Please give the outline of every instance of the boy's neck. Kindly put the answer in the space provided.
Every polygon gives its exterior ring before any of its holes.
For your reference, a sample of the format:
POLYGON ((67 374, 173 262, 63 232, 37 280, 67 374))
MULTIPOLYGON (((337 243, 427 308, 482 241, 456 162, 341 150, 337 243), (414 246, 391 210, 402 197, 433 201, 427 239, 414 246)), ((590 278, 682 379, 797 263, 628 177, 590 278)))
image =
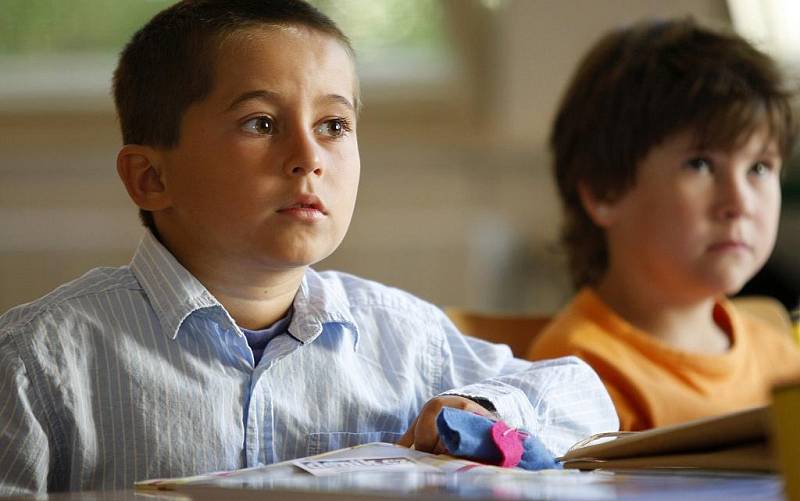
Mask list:
POLYGON ((259 286, 253 286, 246 284, 237 284, 233 282, 203 280, 201 277, 197 277, 203 284, 225 308, 240 327, 252 330, 260 330, 270 326, 285 316, 291 306, 302 281, 304 269, 293 275, 278 277, 274 280, 259 286))
POLYGON ((636 284, 630 277, 620 278, 608 273, 594 288, 599 297, 612 309, 629 323, 643 332, 676 349, 691 353, 708 354, 718 354, 726 352, 730 347, 731 337, 714 321, 713 314, 716 298, 710 297, 677 300, 671 297, 660 288, 647 284, 636 284))
POLYGON ((280 271, 270 270, 255 270, 237 269, 232 264, 203 267, 181 262, 223 306, 240 327, 252 330, 258 330, 268 327, 286 315, 300 287, 306 268, 305 266, 280 271))
POLYGON ((270 326, 285 316, 291 306, 303 279, 307 266, 300 266, 284 269, 265 268, 263 263, 253 264, 245 264, 221 258, 211 253, 202 254, 194 252, 187 252, 186 246, 182 246, 162 232, 156 237, 170 252, 221 304, 240 327, 252 330, 260 330, 270 326))

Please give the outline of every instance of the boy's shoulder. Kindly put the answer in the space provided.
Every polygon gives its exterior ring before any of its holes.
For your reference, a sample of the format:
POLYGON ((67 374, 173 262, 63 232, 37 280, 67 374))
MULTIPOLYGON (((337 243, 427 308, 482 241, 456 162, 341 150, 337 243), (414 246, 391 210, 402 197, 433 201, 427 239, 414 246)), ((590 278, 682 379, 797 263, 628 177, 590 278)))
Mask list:
POLYGON ((436 306, 404 290, 344 272, 334 271, 319 271, 309 270, 307 277, 309 285, 314 293, 321 291, 325 293, 338 296, 352 309, 390 309, 400 311, 427 312, 431 313, 441 311, 436 306))
POLYGON ((96 268, 73 280, 63 284, 45 295, 28 303, 22 304, 12 308, 0 315, 0 336, 9 332, 24 329, 34 323, 63 316, 65 310, 85 310, 89 302, 100 300, 100 296, 122 290, 133 291, 141 290, 141 286, 127 265, 118 268, 106 267, 96 268))
POLYGON ((534 339, 530 345, 529 354, 533 359, 552 358, 569 355, 584 355, 591 352, 593 355, 611 359, 628 350, 628 340, 624 333, 627 329, 626 324, 607 306, 599 298, 590 288, 582 288, 575 295, 553 318, 534 339))

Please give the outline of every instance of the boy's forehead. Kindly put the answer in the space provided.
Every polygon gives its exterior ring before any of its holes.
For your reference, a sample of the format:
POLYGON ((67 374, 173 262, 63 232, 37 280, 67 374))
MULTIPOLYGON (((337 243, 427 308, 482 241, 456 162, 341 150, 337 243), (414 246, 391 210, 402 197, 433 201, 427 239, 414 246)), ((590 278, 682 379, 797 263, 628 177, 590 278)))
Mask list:
POLYGON ((284 34, 311 39, 324 38, 335 39, 330 35, 310 27, 294 24, 262 23, 258 23, 236 28, 224 34, 220 40, 220 47, 226 46, 235 49, 245 44, 274 42, 277 35, 284 34))
POLYGON ((342 42, 332 35, 307 26, 288 24, 268 24, 264 23, 237 29, 220 37, 212 58, 213 71, 215 83, 222 79, 227 79, 238 70, 245 68, 256 69, 258 78, 279 80, 306 67, 313 66, 315 71, 305 73, 306 78, 311 79, 318 75, 319 80, 329 79, 333 82, 347 79, 355 95, 357 86, 354 60, 349 50, 342 42), (288 54, 297 55, 293 59, 285 56, 288 54), (336 78, 332 78, 327 72, 336 74, 336 78), (268 64, 249 64, 255 62, 268 64))

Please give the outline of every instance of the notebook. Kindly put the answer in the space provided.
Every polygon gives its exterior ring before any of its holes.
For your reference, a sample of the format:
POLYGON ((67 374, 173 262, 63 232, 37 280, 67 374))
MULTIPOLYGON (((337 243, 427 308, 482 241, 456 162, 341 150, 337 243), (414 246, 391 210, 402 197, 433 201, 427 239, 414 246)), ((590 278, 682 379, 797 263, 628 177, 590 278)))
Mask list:
POLYGON ((644 431, 614 434, 601 434, 576 445, 560 458, 565 468, 589 469, 652 468, 698 468, 718 470, 776 471, 778 467, 776 459, 769 446, 770 412, 768 407, 762 406, 728 414, 644 431))

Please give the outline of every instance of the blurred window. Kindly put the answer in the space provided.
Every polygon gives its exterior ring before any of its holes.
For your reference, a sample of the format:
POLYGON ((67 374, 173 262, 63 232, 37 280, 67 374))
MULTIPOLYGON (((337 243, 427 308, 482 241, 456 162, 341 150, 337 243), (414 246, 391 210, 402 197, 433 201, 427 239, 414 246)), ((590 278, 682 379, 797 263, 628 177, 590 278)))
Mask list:
POLYGON ((155 13, 173 2, 165 0, 129 1, 109 0, 0 0, 0 55, 30 56, 84 52, 117 52, 134 32, 155 13))
MULTIPOLYGON (((734 26, 737 32, 760 48, 774 57, 781 65, 795 87, 800 76, 800 13, 800 3, 796 0, 728 0, 728 4, 734 26)), ((800 208, 800 147, 797 147, 792 158, 785 162, 786 166, 783 186, 784 204, 800 208)), ((795 102, 795 108, 800 115, 800 103, 795 102)))
POLYGON ((312 0, 312 3, 332 17, 340 27, 350 38, 357 52, 358 59, 366 64, 384 60, 394 55, 398 55, 403 59, 413 58, 434 60, 446 57, 448 50, 443 28, 442 0, 312 0))
MULTIPOLYGON (((119 51, 135 31, 157 12, 172 4, 173 0, 0 0, 0 64, 4 69, 0 82, 0 100, 13 103, 15 98, 38 97, 79 97, 100 96, 107 100, 109 81, 119 51)), ((368 84, 402 84, 408 82, 445 79, 452 75, 450 49, 444 27, 441 0, 311 0, 314 4, 333 18, 350 37, 355 48, 362 78, 368 84)))
POLYGON ((797 65, 800 60, 800 31, 796 28, 800 20, 800 3, 795 0, 728 0, 728 5, 734 27, 740 34, 783 63, 789 65, 797 65))

